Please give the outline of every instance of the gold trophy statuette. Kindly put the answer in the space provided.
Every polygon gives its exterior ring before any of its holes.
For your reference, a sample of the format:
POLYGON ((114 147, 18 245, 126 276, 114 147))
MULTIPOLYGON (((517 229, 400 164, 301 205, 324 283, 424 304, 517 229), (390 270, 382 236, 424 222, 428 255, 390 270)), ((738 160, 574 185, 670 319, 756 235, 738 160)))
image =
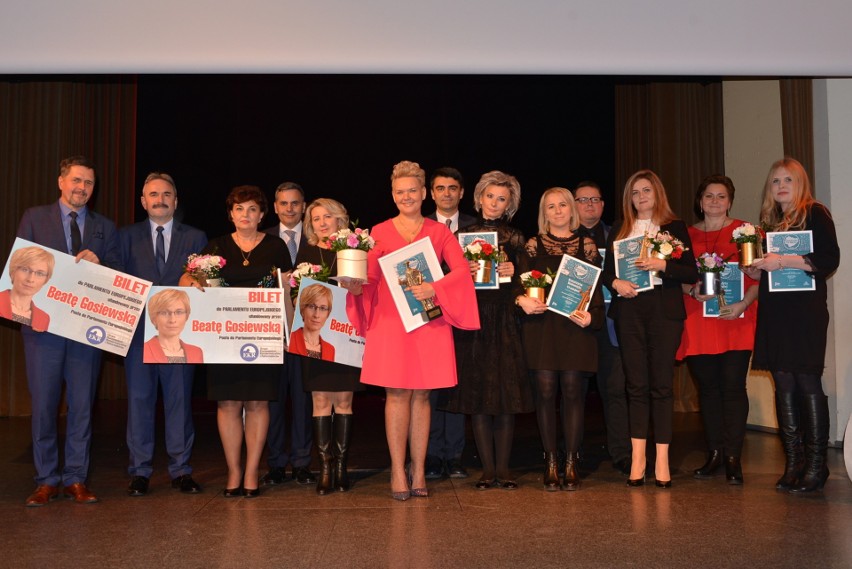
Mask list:
POLYGON ((728 316, 733 312, 732 308, 728 307, 726 302, 724 290, 720 288, 720 293, 716 296, 719 306, 719 316, 728 316))
POLYGON ((589 305, 591 297, 591 287, 587 287, 587 288, 581 291, 581 297, 579 302, 576 308, 571 314, 577 317, 580 317, 579 312, 583 312, 588 310, 589 305))
MULTIPOLYGON (((416 259, 410 259, 406 264, 406 269, 404 277, 400 279, 403 286, 411 287, 423 284, 423 273, 418 269, 419 263, 416 259)), ((440 307, 436 306, 431 297, 420 301, 425 311, 424 313, 427 320, 430 321, 443 315, 440 307)))
MULTIPOLYGON (((502 263, 503 262, 508 262, 509 258, 503 246, 499 246, 499 251, 498 262, 502 263)), ((504 276, 498 276, 498 283, 512 283, 512 277, 504 276)))

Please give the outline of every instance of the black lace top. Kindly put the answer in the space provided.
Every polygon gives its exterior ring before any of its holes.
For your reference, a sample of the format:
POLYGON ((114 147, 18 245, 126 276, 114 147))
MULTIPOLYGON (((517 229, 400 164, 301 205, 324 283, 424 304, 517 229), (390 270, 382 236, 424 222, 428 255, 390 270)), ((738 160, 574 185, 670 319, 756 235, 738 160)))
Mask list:
POLYGON ((546 255, 556 255, 560 256, 566 254, 587 262, 596 266, 600 266, 601 258, 595 243, 589 236, 582 236, 582 252, 581 248, 581 237, 577 232, 567 237, 558 237, 548 233, 530 238, 525 245, 526 253, 531 257, 546 255))

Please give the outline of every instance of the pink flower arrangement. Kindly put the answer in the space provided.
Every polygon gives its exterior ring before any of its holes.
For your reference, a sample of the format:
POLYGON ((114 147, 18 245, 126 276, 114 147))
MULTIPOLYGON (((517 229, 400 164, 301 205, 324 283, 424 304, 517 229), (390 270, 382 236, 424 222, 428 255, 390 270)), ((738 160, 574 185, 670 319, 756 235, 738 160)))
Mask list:
POLYGON ((208 279, 216 279, 220 278, 220 271, 226 264, 225 258, 217 255, 210 255, 190 254, 184 266, 184 271, 197 280, 208 279))
POLYGON ((353 229, 343 228, 332 234, 326 238, 331 250, 335 252, 346 249, 354 249, 368 251, 372 249, 375 245, 375 241, 369 234, 369 230, 355 227, 353 222, 353 229))
POLYGON ((721 272, 725 269, 726 260, 714 252, 712 253, 704 253, 697 258, 696 262, 699 272, 705 273, 708 272, 721 272))

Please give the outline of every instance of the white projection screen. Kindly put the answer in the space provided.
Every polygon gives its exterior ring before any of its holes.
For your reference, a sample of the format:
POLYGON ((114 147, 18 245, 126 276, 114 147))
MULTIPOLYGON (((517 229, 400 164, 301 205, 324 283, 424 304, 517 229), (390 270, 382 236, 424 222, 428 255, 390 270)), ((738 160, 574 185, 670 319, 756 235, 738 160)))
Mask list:
POLYGON ((51 0, 7 0, 0 11, 0 74, 105 73, 381 73, 673 75, 770 76, 852 76, 852 3, 847 0, 705 0, 431 0, 414 3, 407 0, 240 0, 232 2, 217 0, 80 0, 68 3, 51 0))

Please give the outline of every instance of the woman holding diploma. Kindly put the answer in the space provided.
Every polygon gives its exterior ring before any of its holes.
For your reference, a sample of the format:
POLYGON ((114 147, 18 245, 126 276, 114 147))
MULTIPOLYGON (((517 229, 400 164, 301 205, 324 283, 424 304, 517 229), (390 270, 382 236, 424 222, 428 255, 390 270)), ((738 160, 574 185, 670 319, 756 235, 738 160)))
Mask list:
MULTIPOLYGON (((701 412, 708 452, 706 463, 694 471, 694 478, 710 478, 724 463, 727 483, 737 485, 743 482, 741 455, 749 407, 746 384, 754 337, 758 282, 744 275, 742 300, 727 299, 727 312, 716 317, 703 316, 704 304, 717 296, 700 294, 698 283, 683 284, 687 317, 677 359, 686 360, 690 373, 698 383, 701 412)), ((736 243, 732 242, 733 231, 744 223, 728 216, 734 198, 735 188, 729 177, 714 174, 704 179, 699 186, 695 197, 694 210, 700 221, 688 229, 696 258, 705 253, 714 253, 729 263, 730 270, 739 271, 735 266, 739 259, 736 243)))
POLYGON ((391 178, 393 200, 399 211, 398 215, 374 227, 371 233, 377 244, 368 254, 367 284, 353 280, 341 284, 348 289, 347 310, 351 322, 366 340, 361 377, 361 383, 381 386, 386 388, 385 425, 391 459, 391 496, 397 500, 428 496, 425 479, 425 459, 428 442, 430 415, 429 393, 431 389, 455 386, 457 382, 452 328, 476 329, 480 326, 469 268, 456 238, 444 224, 423 217, 421 207, 426 195, 425 172, 416 162, 404 161, 394 166, 391 178), (407 333, 379 264, 378 259, 423 238, 428 239, 438 259, 449 267, 450 272, 438 280, 408 287, 416 300, 432 299, 441 309, 442 315, 407 333), (405 473, 406 446, 410 446, 411 468, 405 473))
MULTIPOLYGON (((509 462, 514 432, 515 414, 530 412, 534 409, 521 340, 519 321, 514 304, 515 296, 512 285, 505 285, 496 290, 476 290, 476 301, 482 326, 478 331, 456 333, 456 356, 460 382, 447 407, 449 411, 472 415, 473 433, 483 468, 482 476, 475 486, 482 490, 498 486, 508 490, 516 489, 518 485, 509 471, 509 462)), ((511 277, 516 274, 515 266, 525 254, 522 232, 508 224, 518 209, 521 197, 519 184, 516 178, 499 171, 483 174, 474 191, 474 207, 480 214, 478 221, 464 230, 468 232, 497 232, 498 244, 508 255, 508 261, 499 263, 497 271, 500 276, 511 277)), ((470 262, 470 273, 476 272, 476 262, 470 262)))
MULTIPOLYGON (((588 374, 597 372, 597 341, 593 331, 601 326, 604 320, 604 301, 599 287, 594 291, 588 308, 572 313, 570 318, 546 309, 547 305, 536 298, 525 295, 520 281, 516 281, 515 302, 526 315, 522 321, 523 343, 527 364, 533 373, 536 414, 545 455, 544 488, 548 491, 558 490, 560 486, 557 459, 556 394, 561 389, 561 414, 563 434, 567 453, 564 472, 564 489, 577 490, 580 484, 577 462, 583 434, 585 394, 588 374)), ((535 270, 544 273, 557 271, 564 255, 569 255, 587 263, 600 266, 601 259, 593 239, 578 235, 579 218, 572 194, 566 188, 549 188, 540 199, 538 223, 539 234, 526 242, 527 257, 519 257, 519 273, 535 270)))
MULTIPOLYGON (((246 496, 251 498, 259 496, 258 469, 266 438, 269 420, 268 401, 278 399, 278 365, 266 364, 217 364, 207 366, 208 398, 217 401, 217 422, 228 468, 227 485, 224 491, 224 497, 246 496), (244 471, 241 465, 241 454, 244 440, 246 448, 246 461, 244 471)), ((275 267, 285 272, 292 268, 287 246, 280 238, 258 230, 259 223, 267 210, 267 203, 264 193, 256 186, 238 186, 231 191, 226 200, 228 215, 235 228, 233 233, 210 240, 203 253, 220 255, 228 261, 219 274, 230 287, 256 288, 267 280, 275 267)), ((180 286, 204 287, 191 274, 186 273, 181 277, 180 286)))
POLYGON ((626 378, 632 450, 631 471, 627 486, 636 487, 644 485, 646 468, 646 448, 650 420, 653 420, 656 447, 655 484, 661 488, 670 488, 671 482, 668 455, 672 434, 673 396, 672 392, 675 357, 680 342, 685 315, 681 285, 696 283, 698 276, 689 236, 685 224, 675 216, 669 205, 663 184, 655 173, 649 170, 640 170, 631 176, 625 185, 622 203, 622 219, 613 226, 608 239, 604 270, 601 277, 613 294, 609 315, 615 321, 626 378), (637 293, 637 283, 616 277, 614 241, 645 236, 646 241, 661 232, 667 232, 683 244, 684 250, 680 257, 658 258, 654 256, 639 256, 634 265, 642 271, 653 271, 651 279, 652 289, 637 293))
MULTIPOLYGON (((333 355, 327 358, 330 345, 320 346, 314 344, 305 348, 307 358, 302 360, 302 378, 305 391, 310 392, 312 399, 314 439, 320 460, 320 475, 315 489, 320 496, 333 491, 349 491, 350 483, 347 470, 348 452, 352 429, 353 417, 352 403, 355 390, 364 390, 359 381, 359 368, 335 363, 333 355), (322 348, 320 359, 316 357, 318 347, 322 348)), ((305 262, 328 267, 330 276, 337 276, 336 255, 331 249, 327 237, 349 225, 349 218, 346 208, 335 199, 320 198, 307 205, 305 231, 307 243, 300 247, 295 265, 305 262)), ((303 290, 300 302, 303 319, 307 328, 309 319, 324 316, 320 329, 330 314, 330 310, 322 312, 323 306, 330 309, 332 302, 330 291, 320 285, 311 285, 310 289, 324 301, 308 299, 303 290)), ((293 349, 294 333, 291 337, 291 353, 293 349)))
POLYGON ((829 430, 829 414, 827 398, 822 389, 821 377, 824 367, 828 321, 826 278, 839 266, 840 253, 832 217, 828 209, 814 199, 807 173, 799 162, 790 157, 773 163, 766 179, 761 210, 761 223, 770 231, 811 231, 813 252, 802 255, 783 255, 769 253, 754 262, 749 274, 760 279, 760 286, 753 368, 771 371, 775 384, 777 418, 786 459, 785 472, 776 484, 776 488, 797 493, 821 490, 828 477, 826 458, 829 430), (791 268, 805 271, 814 281, 814 290, 769 292, 769 281, 774 271, 791 268))

